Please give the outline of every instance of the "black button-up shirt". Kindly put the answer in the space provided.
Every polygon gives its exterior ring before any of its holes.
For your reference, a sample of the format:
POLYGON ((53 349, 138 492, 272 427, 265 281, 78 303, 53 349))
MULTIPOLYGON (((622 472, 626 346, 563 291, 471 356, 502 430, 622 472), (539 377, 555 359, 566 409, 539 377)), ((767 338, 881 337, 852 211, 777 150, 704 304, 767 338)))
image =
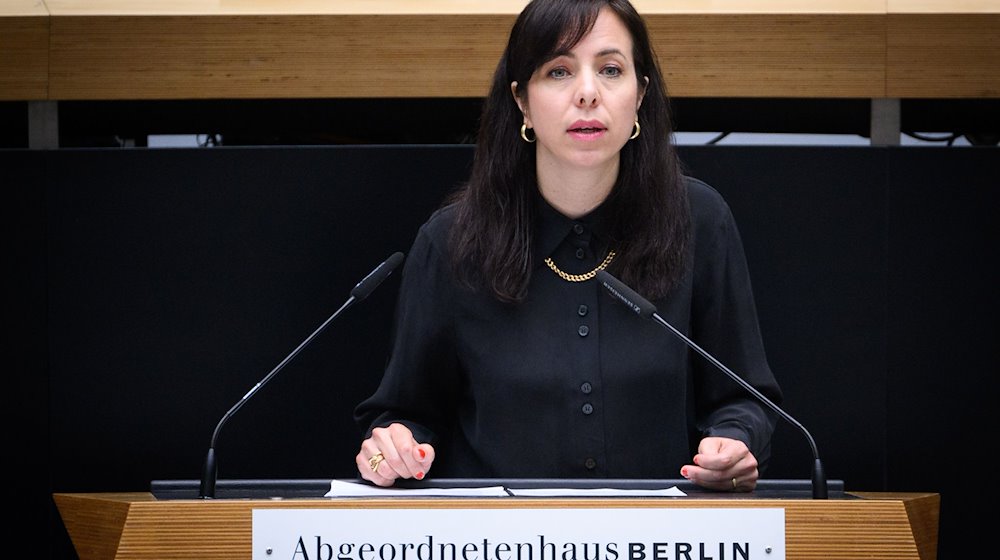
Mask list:
MULTIPOLYGON (((774 414, 661 325, 644 320, 613 298, 594 280, 569 283, 542 262, 547 255, 567 274, 582 274, 594 269, 610 251, 600 208, 576 221, 560 214, 539 198, 539 218, 535 239, 535 262, 526 299, 518 304, 501 303, 489 294, 460 287, 451 276, 447 242, 453 214, 449 207, 438 211, 421 227, 404 266, 389 361, 380 388, 355 410, 362 431, 400 421, 410 427, 416 439, 434 444, 437 454, 428 476, 468 478, 676 478, 682 465, 689 463, 701 437, 715 435, 744 440, 762 464, 767 461, 774 414)), ((766 362, 742 244, 729 208, 715 189, 688 178, 693 232, 686 275, 668 297, 653 302, 662 317, 778 404, 782 394, 766 362)))

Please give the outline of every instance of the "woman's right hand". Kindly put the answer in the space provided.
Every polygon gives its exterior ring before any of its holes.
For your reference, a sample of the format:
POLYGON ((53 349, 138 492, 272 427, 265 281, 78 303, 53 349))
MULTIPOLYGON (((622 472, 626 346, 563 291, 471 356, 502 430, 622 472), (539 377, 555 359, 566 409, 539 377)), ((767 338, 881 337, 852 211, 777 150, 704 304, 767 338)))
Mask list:
POLYGON ((408 428, 402 424, 394 423, 387 427, 373 429, 371 437, 363 441, 359 452, 356 457, 357 467, 362 478, 382 487, 391 486, 397 478, 415 478, 419 481, 425 477, 430 468, 435 456, 434 448, 429 444, 417 442, 408 428))

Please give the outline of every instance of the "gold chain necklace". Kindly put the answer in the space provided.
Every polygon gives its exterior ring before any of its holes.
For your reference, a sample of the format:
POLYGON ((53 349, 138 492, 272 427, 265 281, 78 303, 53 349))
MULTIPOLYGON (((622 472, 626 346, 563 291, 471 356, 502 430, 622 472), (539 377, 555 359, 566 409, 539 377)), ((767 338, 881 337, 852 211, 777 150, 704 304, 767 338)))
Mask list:
POLYGON ((581 282, 589 280, 595 277, 598 271, 604 270, 612 261, 616 254, 614 250, 610 250, 603 262, 594 269, 584 274, 570 274, 559 269, 550 257, 544 260, 550 269, 563 279, 570 282, 581 282))

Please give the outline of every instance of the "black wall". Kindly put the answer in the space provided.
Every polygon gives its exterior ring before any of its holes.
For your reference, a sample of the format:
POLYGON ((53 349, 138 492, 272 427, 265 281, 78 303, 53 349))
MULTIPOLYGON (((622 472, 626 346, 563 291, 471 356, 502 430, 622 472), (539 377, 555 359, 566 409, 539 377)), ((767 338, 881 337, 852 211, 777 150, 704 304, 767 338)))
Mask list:
MULTIPOLYGON (((153 479, 197 479, 213 429, 222 415, 344 302, 354 284, 393 251, 407 251, 417 227, 467 172, 472 147, 453 146, 291 147, 131 150, 0 151, 0 165, 13 285, 8 294, 11 356, 8 448, 24 510, 24 531, 48 528, 49 540, 33 552, 56 560, 76 558, 51 499, 52 492, 145 491, 153 479)), ((992 148, 838 148, 705 146, 681 149, 690 172, 716 186, 731 204, 743 234, 770 361, 786 393, 786 409, 814 435, 830 478, 843 479, 848 490, 941 492, 941 557, 986 533, 986 522, 972 516, 979 487, 990 488, 986 414, 996 395, 992 366, 996 299, 991 264, 997 236, 991 231, 1000 179, 1000 158, 992 148)), ((379 380, 398 279, 395 274, 369 298, 341 316, 226 424, 217 445, 220 479, 353 477, 358 436, 350 410, 379 380)), ((808 478, 812 455, 800 433, 784 423, 778 429, 770 478, 808 478)))

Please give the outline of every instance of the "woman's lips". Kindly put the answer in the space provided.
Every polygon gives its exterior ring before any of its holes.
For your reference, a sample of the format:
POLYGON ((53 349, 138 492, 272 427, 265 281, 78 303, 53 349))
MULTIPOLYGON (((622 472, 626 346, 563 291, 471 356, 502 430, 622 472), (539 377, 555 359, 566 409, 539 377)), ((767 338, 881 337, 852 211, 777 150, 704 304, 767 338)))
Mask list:
POLYGON ((569 131, 582 130, 605 130, 606 128, 603 123, 597 120, 578 120, 571 125, 568 129, 569 131))
POLYGON ((575 138, 586 140, 591 140, 603 136, 607 129, 601 122, 592 120, 586 121, 575 121, 566 131, 575 138))

